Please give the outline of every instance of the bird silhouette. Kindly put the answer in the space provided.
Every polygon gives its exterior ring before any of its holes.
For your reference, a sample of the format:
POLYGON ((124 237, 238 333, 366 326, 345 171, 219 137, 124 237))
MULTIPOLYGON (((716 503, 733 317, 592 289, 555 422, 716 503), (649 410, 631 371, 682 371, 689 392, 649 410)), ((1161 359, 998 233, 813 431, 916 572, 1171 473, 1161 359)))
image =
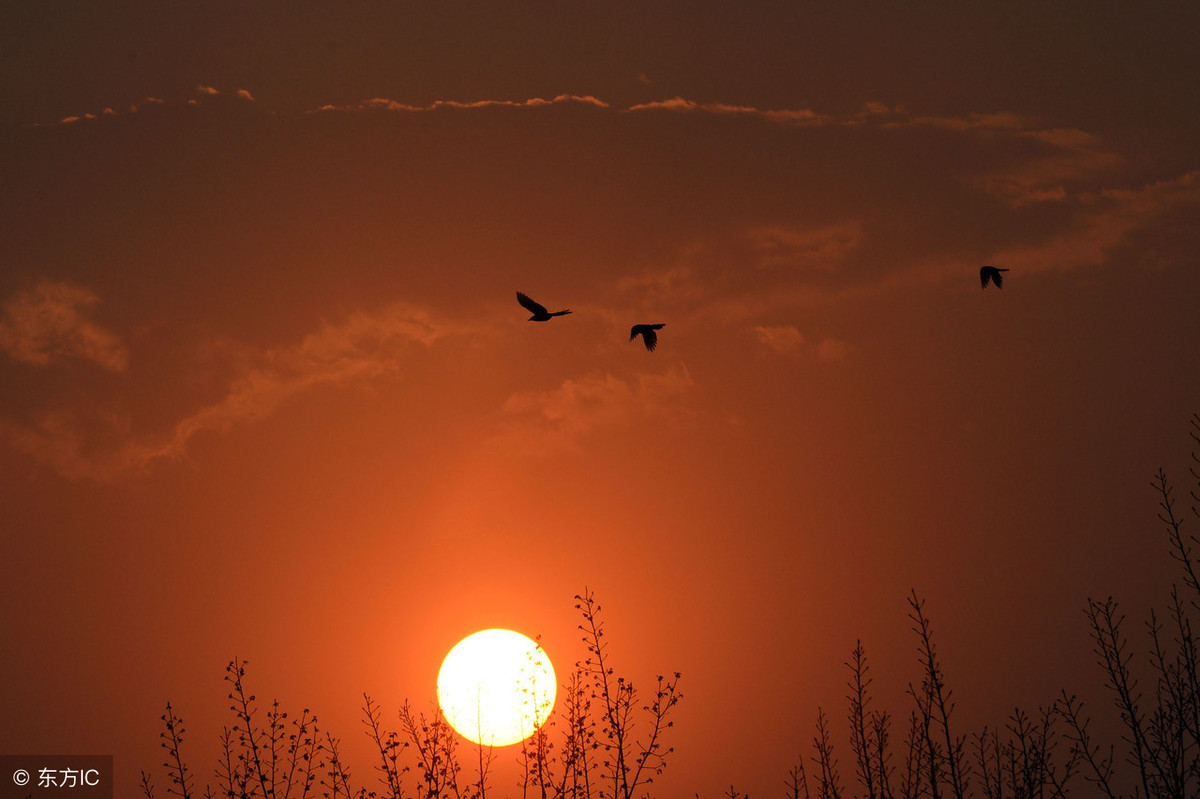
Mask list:
POLYGON ((982 288, 986 288, 990 281, 994 282, 998 290, 1002 288, 1003 277, 1002 273, 1010 270, 1006 268, 1000 268, 990 265, 986 265, 980 268, 980 278, 982 288))
POLYGON ((570 314, 571 310, 563 310, 551 313, 545 307, 533 300, 528 296, 521 292, 517 292, 516 296, 519 303, 533 314, 528 321, 544 322, 550 320, 552 317, 570 314))
POLYGON ((662 329, 666 323, 658 323, 656 324, 636 324, 632 326, 630 336, 630 341, 633 341, 638 335, 642 335, 646 349, 650 351, 654 351, 657 344, 657 335, 656 331, 662 329))

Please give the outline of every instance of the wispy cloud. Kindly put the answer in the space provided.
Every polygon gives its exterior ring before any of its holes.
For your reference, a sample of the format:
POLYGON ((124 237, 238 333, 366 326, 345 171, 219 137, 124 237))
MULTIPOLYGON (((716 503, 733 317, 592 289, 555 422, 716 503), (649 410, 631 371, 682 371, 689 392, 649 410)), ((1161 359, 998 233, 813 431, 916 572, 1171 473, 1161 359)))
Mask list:
POLYGON ((849 253, 857 247, 863 236, 862 224, 855 220, 816 228, 808 227, 803 228, 778 226, 771 226, 751 229, 747 235, 756 254, 757 265, 761 268, 784 268, 823 271, 833 271, 839 268, 849 253))
POLYGON ((810 109, 761 109, 751 106, 714 102, 700 103, 677 96, 665 100, 636 104, 625 109, 628 112, 662 111, 737 116, 756 117, 773 122, 797 125, 821 125, 835 123, 835 118, 814 112, 810 109))
POLYGON ((507 454, 538 455, 576 451, 584 438, 602 431, 624 427, 649 420, 683 423, 694 417, 688 398, 696 385, 685 366, 676 365, 657 373, 645 373, 626 378, 607 373, 597 373, 563 381, 558 387, 547 391, 518 393, 509 397, 503 406, 504 422, 502 432, 492 439, 490 446, 507 454))
POLYGON ((33 288, 21 291, 3 304, 0 319, 0 350, 16 361, 41 366, 64 360, 86 360, 112 371, 124 371, 128 362, 128 351, 117 336, 87 318, 86 312, 100 302, 99 296, 84 287, 64 281, 44 280, 33 288))
POLYGON ((995 262, 1031 271, 1063 270, 1101 265, 1106 262, 1111 251, 1128 240, 1131 234, 1157 219, 1183 208, 1200 204, 1200 170, 1170 179, 1131 189, 1110 189, 1087 193, 1077 198, 1081 213, 1076 225, 1042 242, 1006 249, 991 256, 995 262))
MULTIPOLYGON (((801 132, 810 127, 846 127, 869 133, 855 139, 885 154, 894 143, 901 157, 924 155, 946 143, 962 145, 962 156, 952 163, 962 173, 939 175, 978 197, 981 192, 1016 213, 1027 213, 1030 206, 1053 203, 1060 232, 1030 230, 1028 236, 1043 235, 1044 242, 990 253, 955 253, 953 257, 1024 257, 1040 263, 1096 263, 1102 253, 1160 212, 1103 188, 1132 167, 1103 137, 1075 128, 1051 125, 1030 116, 1004 111, 957 114, 918 113, 904 107, 868 101, 856 112, 832 116, 807 108, 761 108, 746 104, 697 101, 680 96, 618 108, 593 95, 562 94, 524 99, 438 100, 424 105, 377 97, 349 105, 323 105, 311 112, 482 113, 490 109, 536 110, 549 107, 594 109, 599 113, 646 119, 652 115, 679 114, 697 121, 717 117, 745 119, 747 125, 784 125, 801 132), (1074 218, 1072 230, 1060 230, 1074 218), (1067 252, 1079 244, 1079 253, 1067 252)), ((708 239, 689 243, 696 252, 681 252, 676 265, 656 266, 617 284, 620 291, 644 291, 648 301, 666 297, 690 303, 709 289, 733 314, 739 285, 709 286, 711 276, 728 274, 723 264, 709 265, 705 259, 759 268, 762 280, 777 279, 775 289, 813 292, 823 280, 827 287, 844 287, 855 280, 908 279, 935 261, 944 264, 948 256, 914 251, 909 259, 876 268, 866 261, 877 249, 873 231, 881 228, 867 207, 863 221, 842 221, 811 229, 783 217, 765 224, 749 221, 741 231, 718 230, 708 239)), ((115 111, 107 110, 68 119, 96 119, 115 111)), ((194 90, 206 96, 216 88, 202 84, 194 90)), ((252 100, 249 90, 239 89, 236 95, 252 100)), ((1162 203, 1180 202, 1163 195, 1162 203)), ((856 210, 841 208, 843 216, 856 210)), ((913 191, 921 200, 919 184, 913 191)))
POLYGON ((350 105, 322 105, 310 113, 359 111, 428 112, 447 109, 522 108, 535 108, 566 104, 588 105, 603 108, 609 108, 608 104, 594 96, 561 94, 549 99, 543 98, 530 98, 522 101, 500 100, 460 101, 450 100, 439 100, 427 105, 414 105, 384 98, 374 98, 350 105))
POLYGON ((270 350, 257 357, 249 367, 232 382, 224 399, 200 410, 179 422, 168 440, 160 447, 157 457, 180 455, 196 433, 206 430, 224 430, 237 423, 266 417, 291 397, 321 384, 336 384, 374 378, 400 371, 403 345, 411 343, 431 345, 445 333, 426 312, 409 306, 395 306, 380 314, 356 313, 337 325, 327 324, 295 346, 270 350))
POLYGON ((70 115, 61 119, 59 124, 71 124, 86 120, 93 120, 108 116, 114 116, 118 113, 111 107, 107 107, 98 113, 93 113, 89 112, 79 115, 70 115))
POLYGON ((677 297, 687 296, 691 290, 688 284, 696 277, 695 270, 686 264, 681 263, 672 266, 651 268, 619 279, 616 285, 617 291, 621 293, 632 293, 653 298, 672 296, 677 297))
POLYGON ((844 361, 852 349, 847 342, 834 338, 826 338, 811 343, 794 325, 754 326, 752 331, 759 342, 769 349, 779 354, 800 357, 813 357, 825 361, 844 361))
POLYGON ((1013 206, 1065 199, 1068 195, 1065 182, 1104 173, 1121 165, 1124 161, 1098 137, 1081 129, 1046 126, 1034 118, 1004 111, 955 115, 914 115, 903 107, 868 101, 858 113, 839 117, 820 113, 808 108, 774 109, 716 102, 698 102, 677 96, 669 99, 638 104, 628 107, 625 112, 666 112, 755 118, 771 123, 801 126, 875 127, 881 130, 929 129, 967 136, 989 137, 998 141, 1024 142, 1040 145, 1041 151, 1026 156, 1013 166, 984 174, 975 180, 981 188, 1013 206))
POLYGON ((820 341, 816 347, 817 356, 822 360, 829 361, 842 361, 846 359, 852 350, 851 345, 842 340, 833 338, 825 338, 820 341))
POLYGON ((756 225, 704 233, 681 248, 674 263, 643 268, 618 280, 616 291, 647 307, 669 311, 677 321, 685 319, 691 324, 744 328, 749 321, 791 311, 799 306, 828 300, 841 292, 872 279, 851 269, 867 236, 862 220, 842 219, 833 223, 756 225))
MULTIPOLYGON (((98 112, 91 111, 67 116, 50 123, 31 123, 26 126, 36 128, 57 125, 66 125, 135 113, 152 106, 165 106, 173 104, 163 97, 147 96, 139 102, 117 108, 109 106, 98 112)), ((191 106, 201 105, 201 99, 222 95, 218 89, 202 84, 196 87, 194 93, 200 97, 193 96, 183 101, 175 100, 191 106)), ((253 102, 255 98, 248 89, 238 89, 235 96, 241 99, 253 102)))
POLYGON ((1066 200, 1070 195, 1068 183, 1112 172, 1125 162, 1101 137, 1080 129, 1046 126, 1037 119, 1009 112, 973 113, 962 115, 929 115, 911 116, 900 111, 880 121, 884 129, 925 128, 1007 142, 1022 143, 1035 148, 1019 156, 1012 165, 986 172, 975 179, 976 185, 1009 205, 1016 207, 1033 203, 1066 200))
POLYGON ((1013 133, 1014 138, 1036 143, 1041 146, 1041 152, 1011 167, 987 173, 977 179, 977 184, 987 192, 1014 207, 1048 201, 1064 201, 1072 195, 1071 184, 1116 172, 1126 161, 1113 151, 1098 137, 1083 131, 1071 129, 1032 128, 1013 133))
POLYGON ((363 382, 401 373, 407 348, 413 345, 429 346, 461 328, 433 318, 428 312, 406 304, 398 304, 376 313, 356 313, 335 324, 325 324, 295 345, 258 352, 245 352, 221 399, 196 410, 177 421, 165 436, 135 436, 128 422, 96 413, 44 412, 31 424, 0 422, 0 433, 10 444, 66 477, 106 481, 146 467, 159 460, 181 457, 197 434, 206 431, 225 431, 239 424, 266 418, 287 401, 319 386, 363 382))
POLYGON ((758 341, 773 351, 780 353, 795 353, 802 349, 807 343, 802 333, 795 327, 791 325, 780 325, 776 326, 755 326, 753 331, 758 341))
MULTIPOLYGON (((1082 130, 1047 126, 1033 118, 1005 111, 953 115, 915 114, 903 107, 868 101, 858 112, 839 116, 827 114, 808 108, 764 108, 727 102, 701 102, 679 96, 616 108, 597 96, 563 93, 550 98, 458 100, 438 100, 424 105, 377 97, 346 105, 323 104, 308 113, 390 112, 395 113, 429 113, 441 111, 475 111, 489 109, 535 109, 556 106, 586 106, 618 113, 637 115, 659 113, 682 114, 698 117, 737 117, 799 128, 826 127, 874 127, 882 132, 919 129, 1034 146, 1037 151, 1012 156, 1011 162, 969 178, 981 189, 1014 207, 1036 203, 1062 201, 1071 196, 1071 182, 1109 172, 1124 162, 1097 136, 1082 130)), ((224 92, 209 84, 197 84, 186 104, 196 106, 224 92)), ((111 106, 99 111, 67 116, 53 124, 68 124, 121 114, 111 106)), ((256 99, 249 90, 241 87, 232 96, 252 102, 256 99)), ((146 98, 140 105, 129 106, 129 113, 162 99, 146 98)))
POLYGON ((883 127, 928 127, 959 131, 988 131, 993 132, 1016 131, 1026 131, 1033 125, 1027 117, 1009 112, 978 113, 974 112, 960 115, 927 115, 913 116, 899 111, 896 118, 883 122, 883 127))
POLYGON ((129 429, 128 418, 88 410, 83 412, 41 411, 31 423, 23 424, 0 419, 0 439, 13 449, 28 455, 40 464, 66 478, 108 482, 150 461, 153 448, 127 440, 129 429))

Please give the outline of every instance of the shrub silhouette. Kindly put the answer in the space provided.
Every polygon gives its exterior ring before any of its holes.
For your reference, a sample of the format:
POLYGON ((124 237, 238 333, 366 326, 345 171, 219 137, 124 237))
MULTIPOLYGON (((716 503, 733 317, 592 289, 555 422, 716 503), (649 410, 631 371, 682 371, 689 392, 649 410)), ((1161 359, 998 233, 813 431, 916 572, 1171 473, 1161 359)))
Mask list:
MULTIPOLYGON (((225 668, 233 723, 221 731, 221 757, 216 769, 217 784, 197 793, 194 778, 182 755, 184 722, 167 703, 160 745, 166 750, 167 795, 184 798, 221 796, 236 799, 307 799, 311 797, 366 799, 376 797, 430 799, 486 799, 489 792, 488 774, 496 754, 490 745, 474 745, 474 777, 464 775, 462 741, 436 707, 428 717, 405 702, 398 711, 399 731, 384 728, 382 708, 367 694, 363 695, 363 722, 378 754, 376 789, 357 784, 339 753, 339 739, 319 726, 318 718, 306 707, 299 716, 291 719, 275 700, 264 713, 245 685, 247 661, 235 659, 225 668)), ((519 745, 520 795, 554 799, 630 799, 662 772, 673 749, 664 745, 665 731, 673 726, 670 715, 681 698, 678 672, 670 680, 659 676, 648 704, 637 706, 638 693, 631 681, 614 673, 595 596, 586 590, 575 598, 584 620, 579 627, 588 654, 568 677, 560 722, 553 717, 519 745), (640 738, 634 735, 635 724, 645 731, 640 738), (556 749, 554 732, 562 732, 556 749)), ((141 772, 141 788, 146 799, 154 799, 157 790, 150 772, 141 772)))
MULTIPOLYGON (((1126 618, 1113 598, 1089 599, 1085 611, 1096 655, 1122 731, 1120 743, 1098 743, 1090 732, 1091 720, 1078 696, 1064 689, 1052 703, 1031 713, 1016 707, 1002 727, 964 735, 950 724, 955 706, 939 661, 924 601, 913 591, 908 598, 912 628, 917 637, 921 680, 907 688, 913 702, 900 758, 892 759, 890 714, 872 709, 868 660, 860 641, 847 661, 850 744, 857 783, 869 799, 904 799, 982 796, 987 798, 1064 797, 1078 775, 1092 792, 1114 799, 1119 796, 1179 798, 1200 796, 1200 647, 1192 622, 1200 607, 1199 537, 1185 532, 1172 485, 1161 468, 1151 484, 1159 498, 1158 519, 1164 524, 1172 557, 1182 569, 1182 584, 1173 584, 1166 613, 1152 610, 1146 624, 1149 647, 1144 660, 1136 659, 1126 632, 1126 618)), ((784 784, 788 796, 827 799, 845 796, 825 713, 818 707, 811 765, 815 767, 811 780, 802 758, 791 768, 784 784)), ((1200 450, 1192 449, 1189 472, 1196 484, 1190 494, 1192 515, 1200 520, 1200 450)), ((1200 448, 1200 413, 1189 419, 1189 438, 1200 448)), ((741 797, 731 786, 728 796, 741 797)))

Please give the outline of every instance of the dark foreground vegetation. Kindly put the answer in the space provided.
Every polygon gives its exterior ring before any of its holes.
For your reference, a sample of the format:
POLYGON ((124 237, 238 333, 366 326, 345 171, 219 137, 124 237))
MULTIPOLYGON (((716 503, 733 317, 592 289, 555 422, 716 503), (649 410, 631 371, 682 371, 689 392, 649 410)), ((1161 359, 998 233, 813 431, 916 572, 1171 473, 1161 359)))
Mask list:
MULTIPOLYGON (((286 799, 314 797, 452 799, 502 799, 514 793, 507 785, 499 790, 488 783, 495 753, 491 747, 464 743, 435 708, 428 717, 406 703, 399 711, 399 730, 386 729, 379 705, 364 693, 364 723, 379 755, 371 789, 355 783, 339 752, 339 739, 319 726, 318 718, 305 708, 298 717, 291 717, 275 702, 264 711, 245 686, 246 663, 235 659, 225 669, 234 723, 222 730, 220 759, 215 772, 217 785, 197 790, 195 778, 182 756, 184 723, 168 702, 163 719, 162 746, 166 752, 167 796, 286 799)), ((590 591, 575 598, 583 620, 579 627, 588 655, 570 674, 559 713, 519 746, 520 780, 515 789, 522 797, 631 798, 649 794, 654 777, 661 774, 672 751, 665 741, 673 710, 683 696, 678 687, 680 675, 658 676, 649 694, 639 692, 630 680, 617 675, 610 656, 599 605, 590 591)), ((147 799, 157 796, 152 775, 142 772, 142 790, 147 799)))
MULTIPOLYGON (((953 693, 947 685, 923 601, 915 591, 907 598, 922 677, 907 688, 912 702, 903 718, 873 707, 869 663, 861 642, 848 658, 848 722, 852 773, 843 773, 833 750, 831 719, 818 709, 812 749, 781 781, 781 794, 796 799, 919 799, 1053 799, 1070 795, 1185 799, 1200 796, 1200 642, 1191 624, 1200 610, 1200 536, 1186 531, 1172 485, 1161 469, 1152 481, 1172 556, 1181 569, 1165 610, 1151 611, 1134 645, 1117 601, 1090 599, 1085 610, 1098 663, 1122 732, 1119 741, 1097 741, 1081 699, 1065 690, 1049 705, 1032 712, 1016 709, 1001 727, 966 733, 955 726, 953 693)), ((227 668, 233 724, 223 730, 215 785, 200 790, 182 755, 184 725, 169 703, 162 718, 168 796, 224 797, 480 799, 515 795, 545 799, 628 799, 653 795, 653 778, 663 772, 672 749, 666 743, 673 710, 682 697, 678 675, 659 677, 649 693, 640 693, 629 680, 614 673, 595 596, 586 591, 577 598, 587 656, 570 674, 559 714, 519 747, 520 778, 516 786, 493 787, 488 780, 494 754, 490 748, 464 744, 435 710, 429 718, 405 704, 399 711, 399 730, 386 729, 379 706, 364 694, 364 722, 379 754, 371 789, 354 783, 338 752, 339 743, 307 709, 292 718, 275 703, 264 711, 245 687, 245 663, 234 659, 227 668)), ((1200 519, 1200 413, 1190 419, 1192 450, 1190 509, 1193 524, 1200 519)), ((147 799, 157 796, 152 775, 142 772, 142 788, 147 799)), ((750 799, 731 786, 728 799, 750 799)))

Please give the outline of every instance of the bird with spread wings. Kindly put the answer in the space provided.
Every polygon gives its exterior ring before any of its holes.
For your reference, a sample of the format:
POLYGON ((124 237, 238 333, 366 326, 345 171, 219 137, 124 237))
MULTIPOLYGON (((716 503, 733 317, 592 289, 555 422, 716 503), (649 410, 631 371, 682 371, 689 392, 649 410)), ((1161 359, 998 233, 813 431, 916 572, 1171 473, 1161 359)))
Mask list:
POLYGON ((516 292, 518 302, 524 307, 532 313, 528 321, 544 322, 550 320, 552 317, 570 314, 571 310, 564 310, 553 312, 548 312, 547 308, 538 303, 522 292, 516 292))
POLYGON ((982 288, 986 288, 990 281, 994 283, 998 289, 1002 289, 1003 277, 1002 272, 1010 271, 1008 268, 1001 268, 989 265, 986 265, 980 268, 980 278, 982 288))
POLYGON ((630 336, 630 341, 633 341, 638 335, 642 336, 646 349, 650 351, 654 351, 657 344, 657 335, 656 331, 662 329, 666 323, 657 323, 655 324, 636 324, 632 326, 630 336))

